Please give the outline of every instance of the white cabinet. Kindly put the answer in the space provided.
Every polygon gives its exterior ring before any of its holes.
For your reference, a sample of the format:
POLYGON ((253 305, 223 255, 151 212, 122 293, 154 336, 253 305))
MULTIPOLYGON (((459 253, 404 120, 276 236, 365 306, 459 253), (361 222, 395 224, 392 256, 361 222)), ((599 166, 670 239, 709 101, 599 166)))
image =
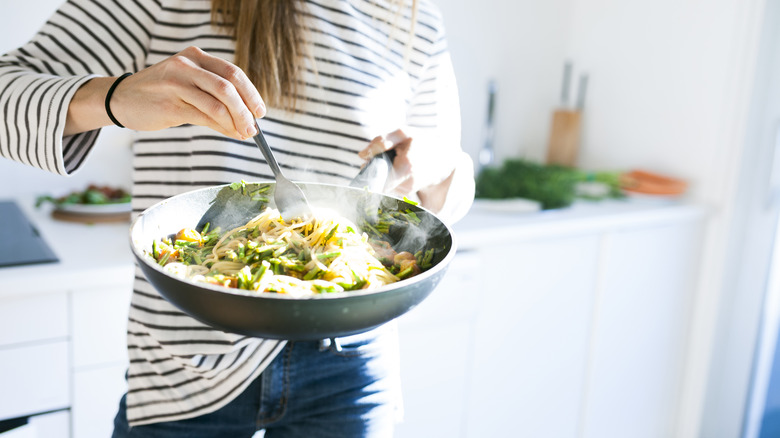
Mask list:
POLYGON ((119 400, 126 388, 124 374, 127 366, 126 329, 132 278, 128 276, 114 284, 79 290, 27 295, 21 294, 3 299, 0 309, 0 401, 0 420, 34 415, 28 425, 13 431, 13 435, 54 438, 63 437, 95 438, 110 436, 119 400), (35 415, 54 410, 63 410, 55 414, 35 415))
POLYGON ((127 363, 126 335, 127 323, 127 317, 132 289, 132 279, 128 278, 123 282, 105 287, 77 290, 72 293, 73 337, 73 366, 76 371, 82 371, 105 364, 127 363))
POLYGON ((68 296, 63 293, 35 294, 29 296, 19 295, 9 298, 3 299, 0 309, 0 347, 10 347, 27 343, 65 340, 69 336, 68 325, 68 296))
POLYGON ((73 376, 73 397, 71 410, 73 426, 73 438, 103 438, 111 436, 113 429, 113 421, 118 409, 120 399, 126 390, 126 384, 124 377, 128 365, 123 364, 104 366, 90 370, 76 371, 73 376))
POLYGON ((483 283, 474 299, 482 299, 483 303, 475 325, 472 374, 469 379, 468 422, 465 437, 542 437, 551 438, 576 436, 587 359, 589 327, 591 323, 593 298, 598 270, 599 236, 576 236, 574 237, 512 243, 479 250, 488 268, 483 271, 483 283))
POLYGON ((70 359, 68 337, 68 303, 67 296, 63 294, 42 294, 28 297, 22 295, 4 300, 0 309, 0 384, 3 394, 0 398, 0 419, 14 418, 68 407, 70 390, 69 367, 70 359))
POLYGON ((609 216, 575 210, 517 219, 515 223, 510 214, 465 218, 478 226, 459 229, 467 250, 457 254, 447 276, 429 299, 399 320, 406 421, 398 425, 395 436, 407 438, 438 436, 455 437, 633 438, 673 436, 693 296, 702 241, 704 214, 697 208, 673 207, 636 209, 609 216))
POLYGON ((113 420, 117 410, 120 398, 126 390, 125 373, 128 365, 126 343, 127 316, 132 288, 132 277, 123 282, 111 286, 77 290, 72 293, 73 335, 73 395, 71 407, 74 437, 83 438, 96 438, 110 436, 113 429, 113 420))
POLYGON ((467 381, 471 365, 474 319, 482 301, 473 298, 474 291, 479 290, 479 281, 482 265, 477 252, 459 252, 453 260, 443 281, 426 300, 399 320, 399 335, 401 340, 402 386, 404 397, 404 420, 396 428, 396 437, 435 436, 459 437, 466 423, 467 381))
POLYGON ((0 363, 2 367, 0 374, 0 386, 3 394, 0 398, 0 419, 14 418, 68 407, 70 403, 69 353, 67 340, 58 342, 34 344, 0 350, 0 363))
POLYGON ((400 320, 402 379, 405 396, 405 420, 397 428, 396 437, 446 436, 450 437, 519 436, 572 437, 576 430, 587 356, 588 335, 600 240, 593 236, 571 238, 491 246, 457 254, 446 277, 430 298, 400 320))
POLYGON ((667 225, 611 233, 605 243, 605 255, 602 283, 598 297, 598 319, 594 328, 591 367, 585 404, 583 438, 608 438, 613 437, 652 438, 673 436, 684 364, 684 349, 700 252, 701 222, 691 222, 686 224, 667 225))

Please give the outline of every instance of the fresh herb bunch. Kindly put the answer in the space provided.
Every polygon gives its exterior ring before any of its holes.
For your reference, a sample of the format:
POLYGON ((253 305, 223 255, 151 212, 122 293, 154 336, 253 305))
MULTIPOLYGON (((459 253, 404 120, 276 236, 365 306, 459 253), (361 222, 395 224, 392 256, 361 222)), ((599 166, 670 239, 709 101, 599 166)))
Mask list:
POLYGON ((561 208, 571 205, 576 196, 576 183, 581 180, 580 172, 575 169, 556 165, 544 165, 521 159, 508 159, 499 167, 491 167, 483 169, 476 178, 476 198, 490 199, 523 198, 539 201, 543 209, 561 208))

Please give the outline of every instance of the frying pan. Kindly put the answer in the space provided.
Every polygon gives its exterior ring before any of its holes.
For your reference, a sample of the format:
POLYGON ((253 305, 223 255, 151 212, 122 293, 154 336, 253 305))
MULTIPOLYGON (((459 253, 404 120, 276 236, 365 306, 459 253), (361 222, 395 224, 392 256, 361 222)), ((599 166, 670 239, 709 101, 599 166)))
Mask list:
POLYGON ((201 229, 207 222, 225 231, 245 224, 267 205, 273 207, 273 183, 246 183, 247 190, 234 190, 228 185, 216 186, 184 193, 162 201, 147 209, 132 222, 130 233, 131 246, 143 274, 164 298, 194 318, 217 329, 249 336, 293 340, 313 340, 345 336, 366 331, 379 326, 411 310, 428 296, 442 279, 455 252, 455 242, 450 228, 428 210, 395 198, 358 188, 315 183, 300 184, 313 208, 332 208, 358 225, 366 219, 366 212, 412 210, 421 220, 420 225, 391 226, 386 239, 397 251, 415 251, 434 248, 433 266, 421 274, 377 289, 319 294, 304 298, 293 298, 285 294, 255 293, 184 279, 167 272, 150 256, 153 240, 173 235, 183 228, 201 229), (269 185, 267 201, 250 195, 262 185, 269 185))

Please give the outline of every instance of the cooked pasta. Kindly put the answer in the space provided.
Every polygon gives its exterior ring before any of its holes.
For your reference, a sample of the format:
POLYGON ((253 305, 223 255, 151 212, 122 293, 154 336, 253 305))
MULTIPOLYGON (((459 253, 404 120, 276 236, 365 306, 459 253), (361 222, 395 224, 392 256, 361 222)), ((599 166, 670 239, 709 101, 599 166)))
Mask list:
POLYGON ((223 233, 218 230, 209 230, 208 223, 201 232, 191 229, 183 229, 174 237, 153 242, 153 257, 172 274, 198 281, 257 292, 271 292, 302 296, 327 292, 336 292, 376 288, 417 274, 430 265, 432 250, 414 255, 407 252, 396 253, 386 242, 371 239, 349 220, 336 214, 320 211, 313 217, 288 223, 283 220, 278 210, 268 208, 246 224, 223 233))

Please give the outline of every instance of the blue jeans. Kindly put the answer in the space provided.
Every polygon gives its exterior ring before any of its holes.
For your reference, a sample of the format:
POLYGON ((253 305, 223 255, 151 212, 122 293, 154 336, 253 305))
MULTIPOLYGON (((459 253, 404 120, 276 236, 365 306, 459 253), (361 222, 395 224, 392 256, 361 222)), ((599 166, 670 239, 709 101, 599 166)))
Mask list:
POLYGON ((391 437, 400 408, 400 387, 397 333, 393 322, 370 332, 329 341, 288 342, 283 350, 251 385, 233 401, 217 411, 194 418, 184 420, 129 427, 126 420, 125 396, 121 401, 112 438, 173 438, 177 437, 198 438, 230 438, 251 437, 259 430, 265 430, 265 438, 312 438, 391 437))

